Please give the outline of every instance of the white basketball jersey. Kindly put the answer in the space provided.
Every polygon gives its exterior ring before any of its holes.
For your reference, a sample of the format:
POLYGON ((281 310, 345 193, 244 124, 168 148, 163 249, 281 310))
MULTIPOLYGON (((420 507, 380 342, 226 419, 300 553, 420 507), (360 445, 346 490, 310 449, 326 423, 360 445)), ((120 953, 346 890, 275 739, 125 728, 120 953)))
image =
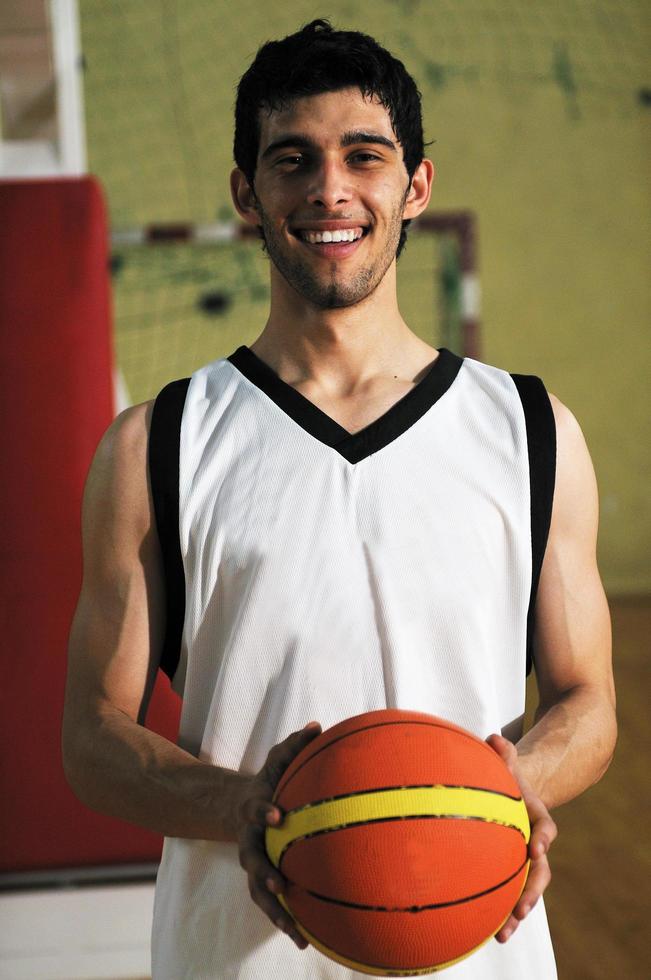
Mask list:
MULTIPOLYGON (((515 741, 521 733, 538 582, 549 526, 555 473, 555 430, 549 398, 539 378, 516 375, 442 349, 426 376, 379 419, 352 435, 282 379, 247 347, 164 389, 155 406, 150 439, 150 469, 168 589, 168 632, 162 663, 183 700, 179 745, 205 762, 250 774, 258 773, 272 747, 314 718, 325 729, 354 714, 389 707, 429 712, 469 729, 481 738, 502 730, 515 741)), ((235 843, 166 839, 157 885, 153 933, 153 980, 358 980, 364 976, 326 958, 312 946, 301 952, 252 901, 235 843)), ((557 975, 542 900, 505 945, 493 941, 444 973, 451 980, 550 980, 557 975)))

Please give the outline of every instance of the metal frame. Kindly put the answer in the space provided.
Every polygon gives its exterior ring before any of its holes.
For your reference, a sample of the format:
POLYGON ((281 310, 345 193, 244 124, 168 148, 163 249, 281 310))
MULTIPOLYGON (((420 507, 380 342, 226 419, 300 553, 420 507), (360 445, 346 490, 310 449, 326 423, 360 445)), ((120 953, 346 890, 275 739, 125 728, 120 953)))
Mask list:
MULTIPOLYGON (((460 282, 458 311, 462 350, 465 356, 479 359, 481 350, 480 309, 480 286, 478 270, 477 249, 478 232, 476 215, 470 210, 435 212, 423 215, 413 221, 408 234, 423 232, 435 232, 452 236, 457 242, 460 282)), ((112 230, 110 238, 112 247, 149 244, 158 245, 186 243, 195 245, 228 243, 233 241, 259 239, 258 228, 242 222, 233 221, 204 224, 183 223, 153 224, 135 228, 112 230)))

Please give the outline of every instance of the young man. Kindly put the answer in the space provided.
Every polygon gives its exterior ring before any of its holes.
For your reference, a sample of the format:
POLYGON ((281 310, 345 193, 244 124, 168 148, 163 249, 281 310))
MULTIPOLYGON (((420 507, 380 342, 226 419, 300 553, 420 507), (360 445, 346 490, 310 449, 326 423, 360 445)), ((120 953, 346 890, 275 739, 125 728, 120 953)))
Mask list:
POLYGON ((263 853, 264 826, 283 818, 269 802, 284 767, 319 730, 348 716, 387 706, 414 709, 445 717, 488 739, 520 781, 532 823, 530 875, 523 894, 495 941, 448 970, 451 978, 550 980, 556 973, 541 896, 550 878, 547 851, 557 832, 548 810, 573 797, 602 776, 614 751, 615 725, 608 608, 595 561, 597 493, 591 460, 576 419, 540 382, 432 348, 409 330, 396 305, 396 263, 409 223, 429 203, 435 167, 424 157, 419 95, 405 67, 369 37, 315 21, 296 34, 263 47, 238 87, 232 196, 239 216, 260 229, 270 260, 271 309, 259 339, 165 389, 156 401, 125 411, 105 434, 92 467, 84 504, 85 578, 72 633, 64 737, 65 766, 72 787, 88 805, 161 832, 167 837, 157 887, 153 937, 154 978, 351 980, 363 974, 334 963, 306 943, 278 900, 284 881, 263 853), (184 699, 178 747, 140 725, 159 664, 184 699), (522 738, 526 670, 533 657, 541 695, 535 726, 522 738))

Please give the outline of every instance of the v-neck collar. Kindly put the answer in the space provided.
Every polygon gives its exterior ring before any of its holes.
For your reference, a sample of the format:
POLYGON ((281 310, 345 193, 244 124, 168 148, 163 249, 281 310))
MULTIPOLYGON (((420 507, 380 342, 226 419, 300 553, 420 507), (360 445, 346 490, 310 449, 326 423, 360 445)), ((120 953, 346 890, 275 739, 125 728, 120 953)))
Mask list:
POLYGON ((439 355, 427 374, 409 391, 377 419, 356 433, 350 433, 301 393, 286 382, 247 346, 243 345, 227 358, 244 376, 261 390, 301 427, 316 439, 337 451, 351 463, 356 463, 380 450, 396 439, 423 416, 448 389, 455 379, 464 359, 445 348, 438 348, 439 355))

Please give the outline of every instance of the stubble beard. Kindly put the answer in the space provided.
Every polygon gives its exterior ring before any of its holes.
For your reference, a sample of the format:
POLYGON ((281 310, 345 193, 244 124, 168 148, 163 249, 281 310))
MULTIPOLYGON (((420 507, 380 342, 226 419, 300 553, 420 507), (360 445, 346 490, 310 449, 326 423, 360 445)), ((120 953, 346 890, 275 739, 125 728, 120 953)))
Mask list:
POLYGON ((323 309, 332 309, 352 306, 362 301, 376 289, 388 271, 397 253, 402 226, 404 204, 408 192, 396 207, 391 216, 387 237, 383 248, 372 263, 359 269, 354 275, 347 275, 342 271, 340 262, 332 261, 323 275, 317 276, 309 262, 290 255, 280 235, 276 233, 264 210, 258 200, 258 212, 260 216, 265 246, 270 258, 282 276, 295 291, 317 307, 323 309))

